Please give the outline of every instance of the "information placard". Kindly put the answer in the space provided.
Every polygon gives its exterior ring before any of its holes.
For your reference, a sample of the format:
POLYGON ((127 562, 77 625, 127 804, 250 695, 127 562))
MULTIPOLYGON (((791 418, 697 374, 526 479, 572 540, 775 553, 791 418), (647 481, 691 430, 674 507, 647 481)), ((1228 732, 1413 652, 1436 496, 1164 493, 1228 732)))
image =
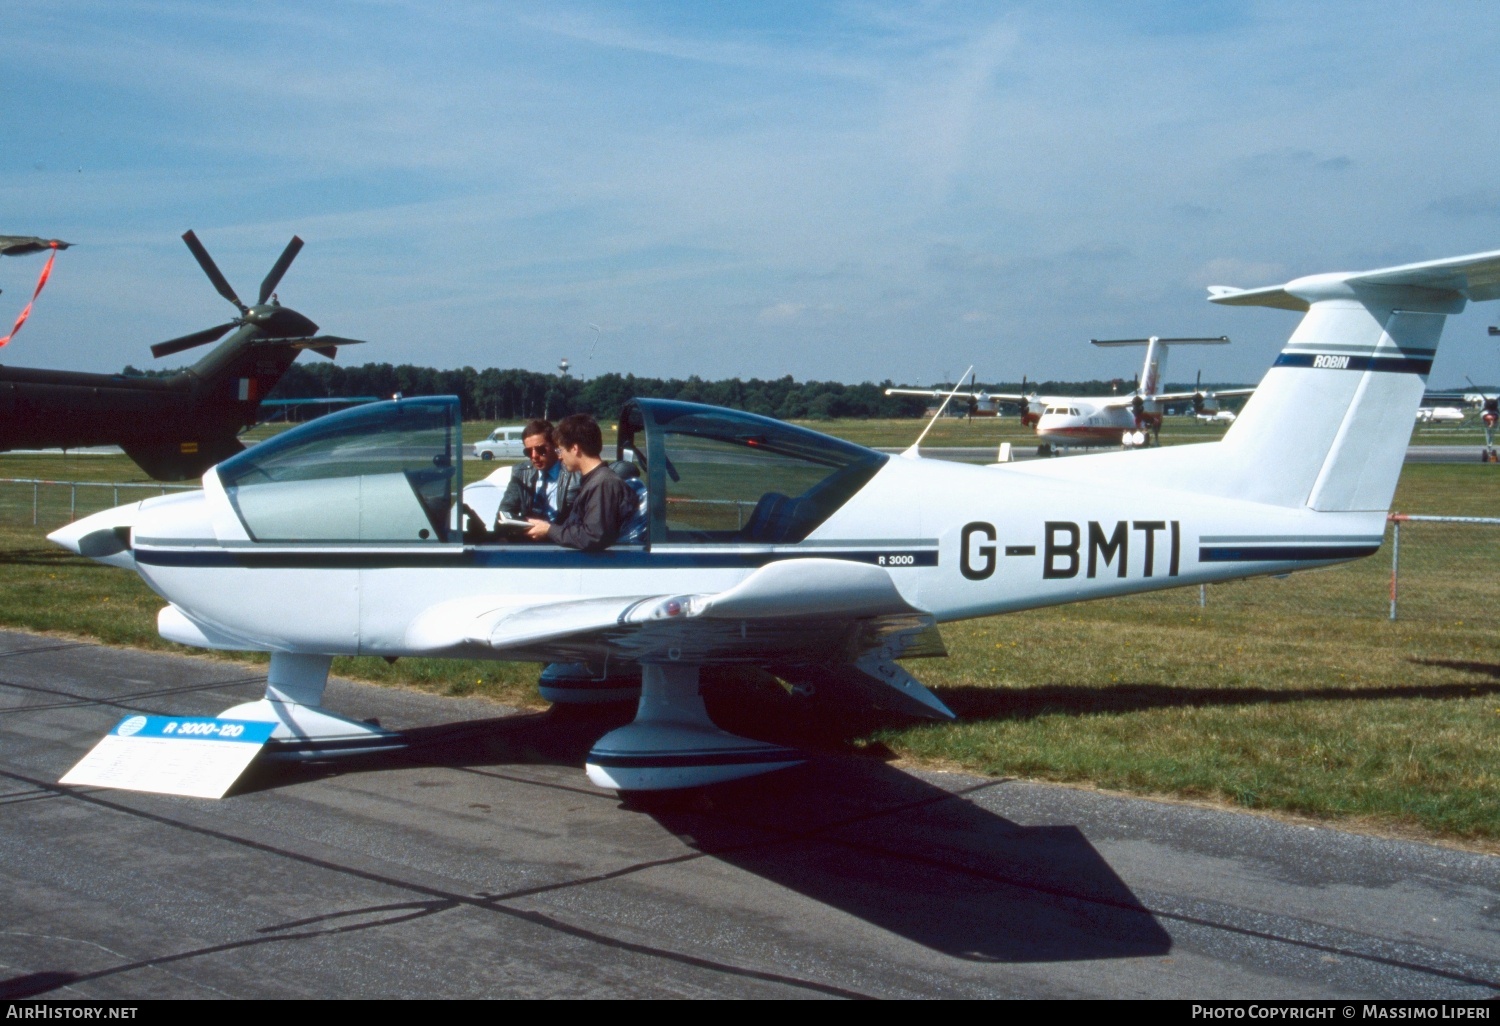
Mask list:
POLYGON ((200 718, 133 715, 123 719, 58 782, 63 783, 220 799, 268 741, 276 725, 268 722, 200 718))

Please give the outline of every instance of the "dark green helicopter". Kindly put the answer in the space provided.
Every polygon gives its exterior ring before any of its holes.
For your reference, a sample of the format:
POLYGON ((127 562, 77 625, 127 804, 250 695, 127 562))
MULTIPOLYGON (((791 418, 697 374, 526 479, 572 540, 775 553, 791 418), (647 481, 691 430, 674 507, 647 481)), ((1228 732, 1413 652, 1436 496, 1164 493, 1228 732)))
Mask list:
POLYGON ((244 449, 237 434, 257 422, 260 403, 304 348, 333 359, 339 345, 360 344, 359 340, 317 334, 318 324, 279 303, 273 292, 304 243, 295 235, 261 284, 256 305, 244 305, 191 229, 182 237, 217 291, 238 309, 240 316, 228 322, 157 344, 150 350, 158 358, 216 341, 233 329, 233 333, 193 366, 163 377, 141 377, 0 366, 0 450, 117 445, 153 479, 168 481, 196 478, 211 466, 244 449))

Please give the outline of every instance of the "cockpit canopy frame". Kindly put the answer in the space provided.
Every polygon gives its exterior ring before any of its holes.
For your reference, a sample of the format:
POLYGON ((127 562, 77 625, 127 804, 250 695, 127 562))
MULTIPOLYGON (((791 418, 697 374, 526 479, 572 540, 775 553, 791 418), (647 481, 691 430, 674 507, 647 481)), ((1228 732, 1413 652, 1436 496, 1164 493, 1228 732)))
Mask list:
POLYGON ((423 396, 370 404, 326 415, 261 442, 219 464, 214 471, 251 538, 259 542, 335 544, 428 544, 461 541, 456 502, 462 491, 462 428, 460 400, 452 396, 423 396))
POLYGON ((811 430, 750 413, 673 400, 635 399, 624 406, 620 418, 616 459, 637 464, 648 484, 651 543, 729 543, 789 544, 802 541, 879 472, 888 455, 811 430))

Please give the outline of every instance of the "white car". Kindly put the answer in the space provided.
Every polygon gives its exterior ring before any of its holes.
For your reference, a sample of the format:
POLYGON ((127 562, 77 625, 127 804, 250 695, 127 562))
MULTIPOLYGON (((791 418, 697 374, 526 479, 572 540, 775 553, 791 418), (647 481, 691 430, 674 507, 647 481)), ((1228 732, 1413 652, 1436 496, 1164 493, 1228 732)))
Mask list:
POLYGON ((488 437, 474 444, 473 455, 483 461, 489 461, 497 458, 518 460, 524 457, 524 446, 523 437, 524 425, 498 426, 488 437))

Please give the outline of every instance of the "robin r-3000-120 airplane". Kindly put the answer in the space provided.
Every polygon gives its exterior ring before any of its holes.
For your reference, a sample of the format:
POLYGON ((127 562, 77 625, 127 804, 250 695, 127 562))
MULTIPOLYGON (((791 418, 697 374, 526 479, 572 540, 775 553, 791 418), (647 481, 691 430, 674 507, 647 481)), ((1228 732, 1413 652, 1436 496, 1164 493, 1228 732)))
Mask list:
POLYGON ((1035 425, 1037 436, 1045 450, 1124 445, 1128 447, 1144 445, 1150 432, 1159 433, 1164 412, 1168 403, 1188 401, 1197 415, 1219 413, 1218 398, 1252 394, 1252 388, 1205 391, 1200 384, 1188 392, 1162 392, 1169 346, 1192 344, 1228 344, 1228 337, 1196 338, 1152 338, 1090 341, 1100 347, 1145 346, 1146 354, 1138 386, 1125 396, 1048 396, 1026 391, 1021 393, 969 392, 894 388, 886 389, 886 395, 919 395, 940 398, 951 394, 953 399, 968 403, 971 411, 997 411, 1001 404, 1010 403, 1020 406, 1023 425, 1035 425))
POLYGON ((721 663, 763 667, 796 687, 944 719, 954 715, 900 661, 943 654, 942 623, 1109 596, 1327 566, 1376 552, 1445 317, 1474 300, 1500 299, 1500 251, 1366 272, 1313 275, 1265 289, 1212 288, 1212 302, 1303 310, 1302 320, 1238 418, 1219 442, 986 467, 890 455, 749 413, 679 402, 635 399, 621 413, 618 456, 635 461, 645 481, 649 528, 643 542, 590 553, 538 544, 465 541, 461 525, 462 445, 456 398, 409 398, 336 413, 280 434, 206 471, 202 489, 117 507, 53 532, 51 540, 95 560, 136 571, 167 603, 157 621, 163 637, 194 646, 271 652, 265 697, 225 711, 223 717, 276 722, 273 744, 289 754, 399 744, 399 737, 321 707, 331 656, 342 654, 476 658, 590 665, 600 677, 638 667, 643 680, 635 720, 602 736, 585 760, 594 782, 627 791, 699 786, 799 763, 797 750, 731 735, 712 723, 699 693, 700 668, 721 663))

